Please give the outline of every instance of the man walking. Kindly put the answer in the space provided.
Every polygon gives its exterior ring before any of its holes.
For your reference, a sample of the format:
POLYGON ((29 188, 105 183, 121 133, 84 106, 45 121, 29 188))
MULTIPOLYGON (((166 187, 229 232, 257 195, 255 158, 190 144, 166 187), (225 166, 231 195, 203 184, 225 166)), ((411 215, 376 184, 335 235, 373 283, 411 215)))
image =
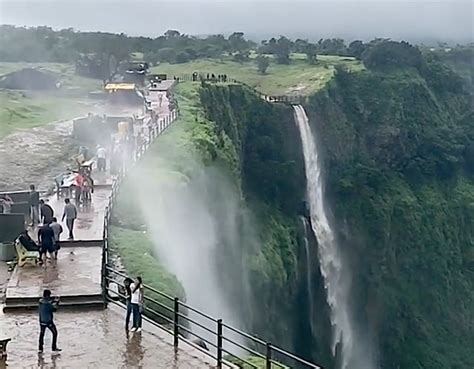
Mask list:
POLYGON ((32 223, 31 226, 33 227, 37 224, 39 223, 39 194, 36 190, 34 185, 30 185, 29 203, 30 209, 30 214, 32 223))
POLYGON ((59 248, 60 250, 60 235, 63 231, 62 225, 58 223, 56 217, 52 217, 52 222, 49 227, 53 230, 54 234, 54 258, 57 259, 59 248))
POLYGON ((45 203, 45 202, 42 198, 40 201, 40 216, 42 221, 44 225, 49 224, 51 223, 54 215, 54 211, 50 205, 45 203))
POLYGON ((74 226, 74 222, 77 217, 77 210, 75 205, 71 203, 69 198, 65 198, 65 205, 62 220, 66 219, 66 225, 69 231, 69 236, 68 240, 72 240, 74 239, 73 230, 74 226))
POLYGON ((52 352, 58 352, 63 351, 57 347, 57 340, 58 332, 53 320, 53 312, 57 310, 57 307, 59 303, 59 298, 53 299, 51 297, 51 290, 45 289, 43 293, 43 297, 39 303, 39 316, 40 326, 39 347, 38 352, 41 353, 43 352, 44 340, 44 335, 47 327, 51 331, 52 335, 52 352))

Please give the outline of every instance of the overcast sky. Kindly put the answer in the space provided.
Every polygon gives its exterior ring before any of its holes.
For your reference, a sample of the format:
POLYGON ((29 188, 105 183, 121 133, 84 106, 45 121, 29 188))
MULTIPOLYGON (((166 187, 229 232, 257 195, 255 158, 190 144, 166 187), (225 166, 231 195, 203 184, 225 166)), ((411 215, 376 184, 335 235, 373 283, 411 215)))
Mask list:
POLYGON ((348 40, 359 38, 388 37, 395 39, 406 39, 414 41, 435 40, 457 41, 464 42, 473 40, 473 1, 455 0, 431 1, 423 0, 411 1, 407 0, 391 1, 387 0, 369 1, 358 0, 306 1, 293 0, 281 1, 257 0, 206 0, 170 1, 150 0, 0 0, 0 23, 31 26, 46 25, 56 28, 67 28, 72 27, 79 30, 96 30, 114 32, 123 32, 130 35, 158 36, 168 29, 177 29, 183 33, 193 34, 228 33, 235 31, 242 31, 253 38, 265 38, 271 35, 285 34, 291 37, 301 37, 316 39, 323 37, 342 37, 348 40))

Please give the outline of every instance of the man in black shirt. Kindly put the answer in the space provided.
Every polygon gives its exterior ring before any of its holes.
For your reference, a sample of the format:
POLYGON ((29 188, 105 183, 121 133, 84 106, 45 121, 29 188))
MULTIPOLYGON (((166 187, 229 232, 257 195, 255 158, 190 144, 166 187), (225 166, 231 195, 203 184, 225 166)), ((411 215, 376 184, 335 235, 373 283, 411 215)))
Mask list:
MULTIPOLYGON (((40 244, 40 258, 48 252, 52 256, 55 250, 54 244, 55 245, 54 231, 53 230, 49 225, 50 224, 46 224, 42 226, 41 226, 38 232, 38 240, 40 244)), ((46 256, 44 256, 43 261, 44 262, 46 262, 46 256)))
POLYGON ((51 296, 51 291, 46 289, 43 293, 43 297, 39 303, 39 315, 40 329, 39 344, 39 348, 38 352, 41 353, 43 352, 44 338, 45 332, 47 328, 52 332, 53 339, 52 340, 52 351, 56 353, 62 351, 57 346, 57 338, 58 334, 57 329, 54 323, 53 316, 54 311, 56 311, 59 302, 59 298, 53 299, 51 296))
POLYGON ((41 217, 43 224, 48 224, 52 223, 53 218, 54 214, 54 211, 50 205, 45 203, 44 200, 40 200, 40 207, 41 217))

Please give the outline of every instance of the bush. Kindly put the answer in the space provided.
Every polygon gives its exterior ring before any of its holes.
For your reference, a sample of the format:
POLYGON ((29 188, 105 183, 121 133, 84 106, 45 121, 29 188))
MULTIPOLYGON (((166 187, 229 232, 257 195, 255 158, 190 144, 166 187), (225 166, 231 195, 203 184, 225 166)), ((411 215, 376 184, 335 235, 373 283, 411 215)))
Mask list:
POLYGON ((421 70, 424 63, 422 55, 419 49, 406 42, 384 41, 375 44, 365 51, 362 55, 362 60, 365 66, 369 69, 380 69, 394 67, 414 67, 421 70))

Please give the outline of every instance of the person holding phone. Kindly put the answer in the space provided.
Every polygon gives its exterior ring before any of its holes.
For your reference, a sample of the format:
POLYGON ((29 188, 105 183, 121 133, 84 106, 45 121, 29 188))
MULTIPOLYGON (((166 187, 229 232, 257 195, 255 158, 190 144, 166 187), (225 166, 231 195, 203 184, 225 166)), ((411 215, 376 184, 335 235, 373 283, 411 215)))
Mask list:
POLYGON ((59 297, 53 298, 51 296, 51 290, 45 289, 43 293, 43 297, 39 303, 39 318, 40 326, 39 347, 38 352, 41 353, 43 352, 44 340, 44 336, 47 328, 51 331, 52 335, 52 351, 56 353, 63 351, 57 347, 57 342, 58 332, 53 319, 53 312, 57 310, 57 307, 59 303, 59 297))
POLYGON ((130 285, 131 293, 131 304, 133 320, 133 325, 131 331, 134 332, 140 332, 142 325, 142 315, 141 317, 143 306, 143 285, 141 277, 137 277, 135 281, 130 285))

